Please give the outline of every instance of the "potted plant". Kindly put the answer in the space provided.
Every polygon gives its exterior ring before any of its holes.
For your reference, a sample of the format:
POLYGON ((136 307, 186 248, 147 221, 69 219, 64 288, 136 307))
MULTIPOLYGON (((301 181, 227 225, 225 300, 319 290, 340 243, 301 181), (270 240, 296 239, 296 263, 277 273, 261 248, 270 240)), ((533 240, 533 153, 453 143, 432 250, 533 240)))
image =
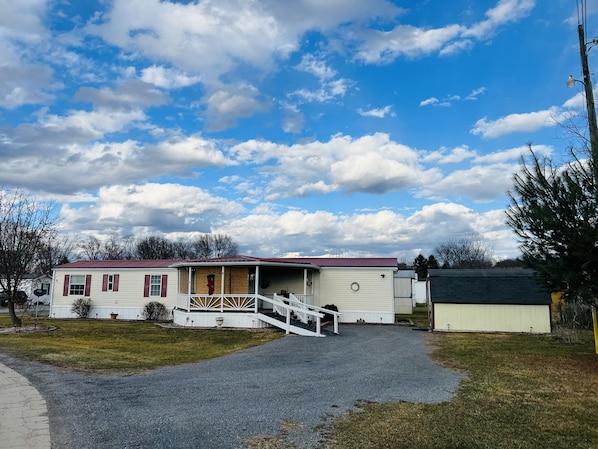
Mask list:
POLYGON ((111 314, 110 312, 110 318, 114 320, 117 319, 118 313, 116 313, 112 312, 111 314))

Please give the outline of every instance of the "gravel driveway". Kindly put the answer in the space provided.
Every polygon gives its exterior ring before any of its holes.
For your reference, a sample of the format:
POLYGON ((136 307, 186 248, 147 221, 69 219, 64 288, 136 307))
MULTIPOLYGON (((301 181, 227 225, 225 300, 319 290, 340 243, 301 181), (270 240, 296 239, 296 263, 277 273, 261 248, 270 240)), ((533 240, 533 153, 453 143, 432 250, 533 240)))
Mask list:
POLYGON ((22 361, 0 354, 0 361, 27 377, 46 399, 49 409, 53 448, 70 449, 151 449, 155 448, 232 449, 241 447, 245 439, 258 435, 277 435, 283 428, 292 430, 288 439, 305 448, 317 447, 320 436, 316 428, 328 418, 355 408, 359 401, 393 402, 400 401, 433 403, 451 399, 460 382, 459 375, 436 365, 428 358, 424 338, 426 333, 399 326, 367 326, 347 325, 340 328, 340 336, 321 338, 291 336, 214 360, 160 369, 133 376, 82 375, 35 363, 22 361))

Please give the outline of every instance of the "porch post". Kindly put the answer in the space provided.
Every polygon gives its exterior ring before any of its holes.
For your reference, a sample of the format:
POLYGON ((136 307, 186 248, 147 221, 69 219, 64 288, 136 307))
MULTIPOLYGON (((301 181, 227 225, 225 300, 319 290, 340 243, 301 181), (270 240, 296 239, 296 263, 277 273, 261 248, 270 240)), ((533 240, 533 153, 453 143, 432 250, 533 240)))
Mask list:
POLYGON ((255 313, 258 313, 259 309, 258 304, 259 284, 259 273, 260 269, 259 265, 255 265, 254 289, 255 301, 254 300, 255 313))
MULTIPOLYGON (((307 289, 308 273, 306 268, 304 268, 304 272, 303 287, 303 292, 304 296, 307 295, 307 289)), ((307 300, 305 300, 306 305, 307 304, 307 300)))
POLYGON ((225 278, 224 280, 225 272, 225 268, 223 264, 221 267, 221 287, 220 308, 222 313, 224 309, 224 290, 225 278))
POLYGON ((191 304, 191 294, 192 288, 191 290, 192 280, 192 268, 190 265, 188 268, 188 285, 187 304, 187 311, 190 312, 191 304))

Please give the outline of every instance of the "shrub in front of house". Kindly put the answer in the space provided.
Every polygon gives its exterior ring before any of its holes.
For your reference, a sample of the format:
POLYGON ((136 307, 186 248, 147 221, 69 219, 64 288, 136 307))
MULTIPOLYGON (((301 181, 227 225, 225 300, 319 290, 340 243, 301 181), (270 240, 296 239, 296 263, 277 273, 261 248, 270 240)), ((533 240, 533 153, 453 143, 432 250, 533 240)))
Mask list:
MULTIPOLYGON (((324 317, 322 318, 322 322, 327 322, 334 321, 334 316, 333 314, 329 314, 324 312, 324 317)), ((328 304, 323 306, 323 309, 332 310, 330 311, 338 312, 338 308, 336 305, 332 304, 328 304)))
POLYGON ((71 312, 76 314, 80 318, 86 318, 88 317, 93 306, 93 302, 92 302, 91 298, 78 298, 72 302, 71 312))
POLYGON ((150 320, 154 321, 165 320, 168 316, 168 310, 165 305, 157 301, 153 301, 145 304, 143 312, 143 316, 145 320, 150 320))

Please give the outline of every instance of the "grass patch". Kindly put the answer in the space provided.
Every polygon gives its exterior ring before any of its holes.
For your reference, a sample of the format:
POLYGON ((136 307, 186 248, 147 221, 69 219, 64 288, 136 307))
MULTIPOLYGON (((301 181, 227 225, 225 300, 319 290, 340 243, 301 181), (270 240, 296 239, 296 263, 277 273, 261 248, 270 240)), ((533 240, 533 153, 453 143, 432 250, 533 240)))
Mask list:
POLYGON ((403 320, 409 320, 413 321, 415 327, 427 329, 429 327, 428 314, 428 309, 426 305, 422 305, 418 304, 413 309, 413 314, 395 314, 395 322, 403 320))
POLYGON ((468 373, 453 401, 433 405, 404 403, 364 405, 363 411, 345 415, 335 422, 333 432, 334 449, 376 448, 463 449, 545 449, 598 448, 598 427, 595 420, 598 415, 598 357, 595 353, 591 332, 587 332, 579 345, 566 345, 553 338, 528 335, 464 334, 429 334, 439 348, 433 355, 442 364, 468 373))
MULTIPOLYGON (((0 335, 0 351, 25 359, 38 361, 76 370, 92 371, 119 370, 126 372, 152 369, 162 366, 176 365, 219 357, 240 350, 262 344, 280 338, 283 334, 271 332, 259 332, 246 330, 164 328, 149 322, 141 322, 102 320, 52 320, 38 320, 39 327, 54 326, 57 330, 4 334, 0 335)), ((0 317, 0 326, 11 327, 9 317, 0 317)), ((32 319, 24 317, 23 326, 33 325, 32 319)))

